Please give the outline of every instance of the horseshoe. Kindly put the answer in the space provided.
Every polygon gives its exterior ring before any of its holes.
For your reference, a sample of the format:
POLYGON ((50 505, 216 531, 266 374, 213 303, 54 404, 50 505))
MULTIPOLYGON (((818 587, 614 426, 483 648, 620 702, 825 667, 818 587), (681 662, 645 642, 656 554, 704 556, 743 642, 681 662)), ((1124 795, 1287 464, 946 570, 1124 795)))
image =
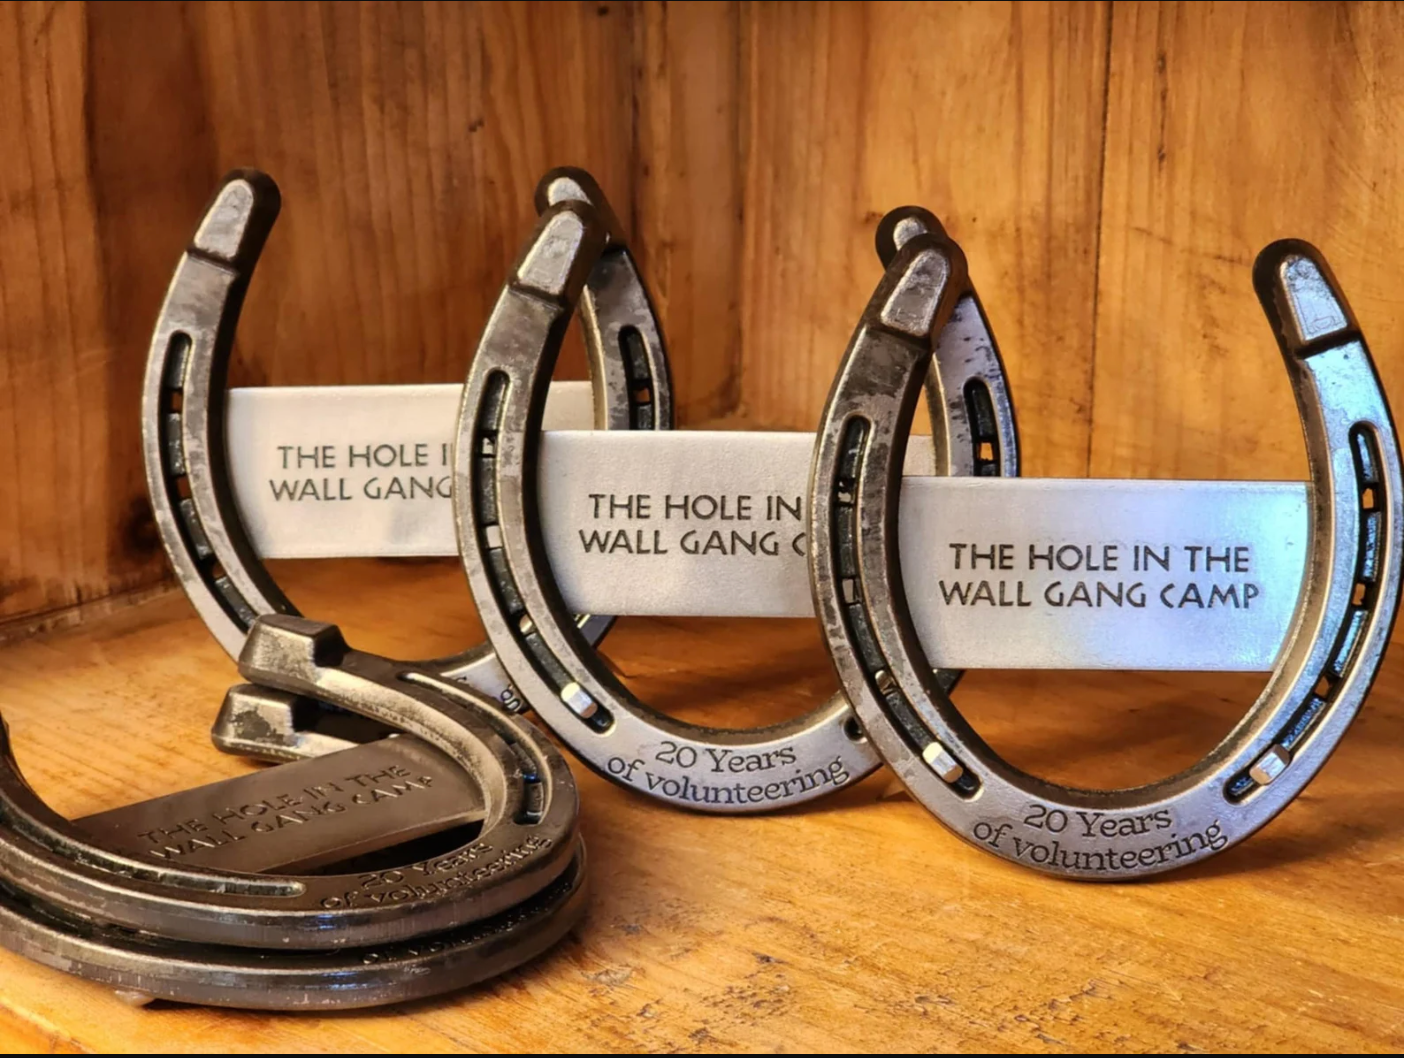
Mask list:
POLYGON ((0 943, 30 960, 126 991, 179 1002, 267 1011, 358 1009, 427 998, 468 987, 522 966, 552 948, 576 925, 584 912, 583 850, 568 873, 526 903, 493 918, 425 939, 331 953, 264 951, 173 943, 61 914, 8 887, 0 885, 0 943))
POLYGON ((462 987, 533 958, 570 929, 583 911, 583 848, 576 830, 577 800, 574 782, 560 753, 534 726, 435 673, 349 649, 336 627, 280 615, 255 622, 240 658, 243 675, 292 694, 313 696, 427 741, 476 779, 488 811, 481 832, 455 849, 389 872, 305 875, 257 874, 155 863, 104 848, 46 806, 27 786, 10 751, 7 734, 0 738, 0 943, 33 959, 120 987, 169 999, 267 1009, 355 1007, 416 998, 462 987))
POLYGON ((811 580, 828 645, 843 686, 873 743, 918 801, 964 839, 1007 859, 1049 873, 1085 879, 1122 879, 1155 874, 1207 858, 1246 838, 1282 810, 1321 768, 1357 712, 1376 674, 1399 604, 1402 501, 1398 444, 1389 408, 1359 327, 1320 252, 1302 241, 1281 241, 1266 247, 1254 265, 1253 283, 1280 345, 1306 436, 1313 491, 1309 561, 1290 630, 1265 690, 1234 730, 1201 761, 1176 776, 1136 788, 1108 791, 1074 789, 1046 782, 1011 767, 975 732, 931 675, 911 619, 902 585, 897 533, 901 460, 931 342, 964 272, 964 259, 953 243, 926 235, 909 240, 893 260, 850 345, 831 390, 816 448, 810 484, 811 580))
MULTIPOLYGON (((870 773, 880 763, 841 695, 794 721, 750 730, 725 730, 684 723, 653 710, 627 690, 579 633, 552 578, 541 535, 537 496, 539 437, 547 384, 559 351, 560 339, 586 277, 608 244, 608 225, 586 201, 561 195, 549 197, 532 240, 527 244, 487 324, 468 376, 458 428, 454 478, 459 544, 470 586, 496 656, 537 714, 588 766, 610 779, 675 805, 708 812, 748 813, 804 803, 870 773)), ((980 475, 1017 473, 1017 445, 1013 414, 997 350, 973 287, 962 285, 949 323, 934 342, 936 367, 929 386, 939 471, 980 475)), ((892 217, 877 233, 880 249, 906 233, 940 227, 929 212, 910 210, 892 217)), ((958 674, 945 672, 939 678, 950 687, 958 674)))
MULTIPOLYGON (((237 656, 255 620, 262 615, 298 613, 258 559, 236 506, 225 455, 224 421, 228 366, 243 298, 281 204, 273 179, 255 170, 236 170, 224 179, 176 268, 152 337, 143 392, 143 450, 155 521, 179 582, 207 626, 231 656, 237 656)), ((542 180, 537 197, 568 194, 591 202, 608 225, 608 252, 601 254, 583 292, 581 319, 591 368, 598 426, 616 429, 663 429, 672 423, 671 387, 662 337, 650 301, 617 223, 595 181, 581 170, 557 169, 542 180), (650 394, 647 402, 637 399, 642 387, 650 394)), ((212 731, 217 747, 269 760, 295 760, 333 751, 387 734, 384 727, 310 701, 293 702, 254 688, 227 701, 212 731)), ((510 706, 520 701, 488 646, 482 645, 457 656, 425 662, 426 666, 510 706)), ((578 617, 580 633, 588 642, 599 641, 612 621, 605 616, 578 617)))

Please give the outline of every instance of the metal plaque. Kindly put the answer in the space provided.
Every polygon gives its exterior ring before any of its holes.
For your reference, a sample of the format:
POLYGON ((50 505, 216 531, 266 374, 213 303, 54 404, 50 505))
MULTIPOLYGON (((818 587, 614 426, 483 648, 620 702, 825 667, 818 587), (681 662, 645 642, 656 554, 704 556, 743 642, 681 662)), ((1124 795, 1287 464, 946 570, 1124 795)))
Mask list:
POLYGON ((166 866, 194 866, 251 872, 309 871, 483 818, 481 790, 447 756, 416 738, 393 737, 313 759, 277 766, 85 817, 74 822, 98 843, 166 866))
MULTIPOLYGON (((914 436, 907 452, 900 532, 903 579, 918 632, 934 665, 955 668, 1097 668, 1265 670, 1272 666, 1296 604, 1307 546, 1307 488, 1303 483, 1269 482, 933 478, 929 439, 914 436)), ((814 438, 802 433, 684 431, 640 434, 571 428, 589 424, 589 388, 584 382, 553 385, 541 462, 542 528, 552 568, 567 604, 577 612, 687 616, 802 617, 814 613, 805 567, 804 492, 814 438)), ((237 497, 257 548, 267 557, 457 554, 449 492, 450 437, 461 388, 442 386, 236 389, 229 410, 230 449, 237 497)))

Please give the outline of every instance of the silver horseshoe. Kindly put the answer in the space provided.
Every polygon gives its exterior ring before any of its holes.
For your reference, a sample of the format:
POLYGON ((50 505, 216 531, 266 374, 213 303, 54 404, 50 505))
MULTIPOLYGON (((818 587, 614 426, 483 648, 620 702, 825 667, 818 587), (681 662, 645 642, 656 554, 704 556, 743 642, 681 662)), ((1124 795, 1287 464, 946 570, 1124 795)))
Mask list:
MULTIPOLYGON (((455 505, 461 554, 480 615, 499 660, 540 718, 592 769, 618 783, 677 806, 715 813, 749 813, 804 803, 869 774, 880 762, 841 694, 794 721, 750 730, 726 730, 685 723, 657 712, 628 691, 575 628, 550 572, 540 531, 536 482, 540 427, 547 384, 580 289, 607 243, 607 226, 585 200, 562 196, 545 210, 487 324, 468 376, 459 424, 455 463, 455 505)), ((999 356, 973 287, 962 285, 949 324, 933 336, 936 366, 929 387, 938 471, 966 474, 1017 474, 1018 460, 1014 419, 999 356)), ((892 255, 898 242, 941 227, 927 211, 912 209, 892 216, 878 231, 879 254, 892 255)), ((958 672, 940 673, 944 686, 953 686, 958 672)))
POLYGON ((1275 242, 1258 255, 1253 282, 1280 345, 1306 436, 1313 494, 1309 559, 1292 624, 1265 690, 1243 719, 1203 760, 1176 776, 1140 787, 1111 791, 1078 790, 1044 781, 1010 766, 975 732, 931 675, 904 598, 897 538, 901 460, 931 342, 965 266, 958 246, 924 236, 909 242, 892 262, 848 349, 833 386, 817 440, 810 485, 811 581, 834 665, 870 738, 916 799, 964 839, 999 856, 1048 873, 1086 879, 1124 879, 1162 872, 1212 856, 1249 836, 1283 809, 1321 768, 1361 706, 1378 669, 1398 609, 1403 505, 1397 437, 1387 402, 1359 327, 1320 252, 1302 241, 1275 242))
MULTIPOLYGON (((237 657, 255 620, 262 615, 298 613, 258 559, 241 521, 228 476, 224 424, 228 362, 245 292, 281 205, 278 189, 269 176, 250 169, 230 173, 215 195, 175 271, 152 337, 143 392, 143 450, 155 521, 179 582, 209 629, 231 656, 237 657)), ((662 429, 671 425, 673 410, 665 348, 649 298, 603 194, 587 173, 560 168, 547 174, 537 190, 539 204, 565 193, 589 199, 610 226, 610 246, 591 273, 584 291, 581 316, 590 363, 598 427, 616 429, 662 429), (639 402, 640 380, 646 380, 650 401, 639 402)), ((295 702, 251 686, 228 698, 212 732, 217 747, 268 760, 291 760, 320 755, 387 734, 385 727, 308 700, 295 702)), ((422 663, 448 678, 462 682, 509 708, 520 708, 520 699, 486 643, 456 656, 422 663)), ((611 617, 578 617, 581 636, 593 644, 607 632, 611 617)))

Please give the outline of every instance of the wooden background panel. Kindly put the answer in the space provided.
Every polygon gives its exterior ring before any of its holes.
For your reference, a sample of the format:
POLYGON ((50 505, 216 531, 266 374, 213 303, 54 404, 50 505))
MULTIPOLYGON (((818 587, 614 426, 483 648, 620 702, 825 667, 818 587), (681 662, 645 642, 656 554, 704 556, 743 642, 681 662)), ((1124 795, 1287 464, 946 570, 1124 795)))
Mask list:
MULTIPOLYGON (((687 44, 699 29, 735 40, 738 9, 638 10, 631 4, 0 4, 0 194, 0 307, 0 430, 14 439, 0 459, 0 626, 17 633, 93 600, 156 585, 167 572, 150 520, 139 456, 137 411, 147 339, 172 267, 222 172, 244 164, 270 171, 283 190, 284 209, 245 310, 232 377, 244 384, 393 383, 460 379, 503 275, 534 220, 532 193, 538 177, 553 164, 583 164, 597 176, 630 228, 640 232, 668 317, 681 322, 680 418, 717 417, 735 403, 736 183, 719 180, 715 159, 736 157, 735 44, 719 48, 717 63, 687 44), (638 57, 660 44, 676 61, 645 68, 638 57), (641 143, 660 161, 641 161, 641 143), (726 147, 714 150, 714 125, 726 147)), ((560 371, 582 375, 584 358, 573 335, 560 371)))
MULTIPOLYGON (((103 220, 120 188, 101 194, 90 174, 91 135, 86 108, 95 95, 86 58, 95 51, 82 5, 0 5, 0 337, 0 616, 40 613, 151 582, 160 575, 154 532, 132 472, 138 464, 134 407, 125 417, 121 450, 113 444, 119 429, 115 411, 124 389, 112 361, 132 269, 140 266, 142 247, 108 245, 103 220)), ((133 332, 132 362, 140 368, 142 338, 133 332)), ((132 90, 140 95, 146 83, 138 76, 132 90)), ((158 239, 159 223, 147 231, 158 239)))
POLYGON ((847 340, 880 275, 872 235, 883 212, 905 203, 919 203, 933 209, 964 248, 1010 372, 1030 475, 1078 475, 1086 473, 1108 9, 1104 4, 900 4, 756 5, 749 31, 743 406, 749 417, 792 428, 813 428, 847 340))
POLYGON ((1302 478, 1307 468, 1291 390, 1252 289, 1250 271, 1256 253, 1277 237, 1304 237, 1325 252, 1361 320, 1387 389, 1398 396, 1404 383, 1404 305, 1396 283, 1404 257, 1404 125, 1404 52, 1400 48, 1404 11, 1392 4, 1138 4, 1115 5, 1111 54, 1091 471, 1112 476, 1302 478))
POLYGON ((739 313, 742 291, 744 145, 742 135, 742 17, 739 3, 648 3, 639 4, 635 16, 636 170, 632 233, 639 247, 640 264, 665 328, 675 392, 683 422, 722 417, 735 410, 740 397, 742 342, 739 313))
POLYGON ((547 168, 568 162, 589 167, 625 215, 632 197, 631 38, 629 10, 608 5, 215 3, 198 9, 199 43, 217 170, 252 161, 279 179, 285 206, 240 328, 242 380, 262 384, 451 381, 460 379, 509 264, 534 223, 533 189, 547 168))

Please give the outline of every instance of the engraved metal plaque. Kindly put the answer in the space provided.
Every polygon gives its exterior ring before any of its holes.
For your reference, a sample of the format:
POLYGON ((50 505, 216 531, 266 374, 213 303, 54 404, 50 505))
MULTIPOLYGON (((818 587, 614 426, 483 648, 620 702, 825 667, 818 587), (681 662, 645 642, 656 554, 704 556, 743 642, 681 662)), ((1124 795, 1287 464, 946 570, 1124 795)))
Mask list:
POLYGON ((286 764, 88 816, 74 822, 98 843, 167 866, 194 866, 251 872, 313 870, 483 818, 481 790, 446 755, 417 739, 393 737, 313 759, 286 764))
MULTIPOLYGON (((1097 668, 1267 670, 1282 643, 1301 585, 1307 542, 1307 488, 1303 483, 933 478, 930 440, 914 436, 907 453, 900 525, 903 577, 917 629, 934 665, 956 668, 1097 668)), ((645 434, 568 429, 589 423, 589 390, 585 382, 553 385, 541 458, 542 530, 552 569, 565 601, 576 612, 684 616, 808 617, 814 612, 805 567, 804 495, 813 438, 802 433, 680 431, 645 434)), ((448 491, 451 435, 460 386, 239 389, 231 394, 229 422, 233 479, 241 509, 259 552, 270 557, 457 554, 448 491)))

